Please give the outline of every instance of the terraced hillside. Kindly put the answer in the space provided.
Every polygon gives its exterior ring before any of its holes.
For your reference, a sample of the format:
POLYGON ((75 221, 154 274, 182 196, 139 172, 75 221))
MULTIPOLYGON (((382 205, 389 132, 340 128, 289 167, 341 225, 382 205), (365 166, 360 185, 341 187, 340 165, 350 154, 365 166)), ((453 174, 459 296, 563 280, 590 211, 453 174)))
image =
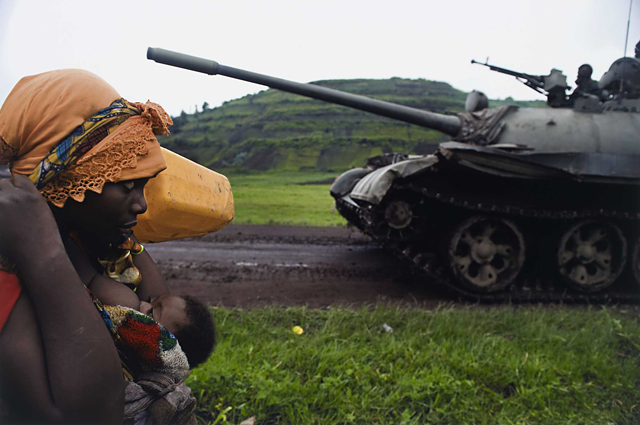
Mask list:
MULTIPOLYGON (((364 164, 366 158, 388 152, 400 152, 421 154, 431 152, 437 144, 448 139, 440 133, 413 125, 280 91, 270 89, 230 101, 215 109, 205 109, 193 114, 183 113, 175 119, 171 137, 161 139, 162 144, 172 150, 206 166, 218 170, 309 170, 340 171, 364 164)), ((330 80, 314 82, 319 85, 439 113, 454 114, 463 110, 466 93, 455 89, 446 83, 420 79, 416 80, 394 78, 385 80, 330 80)), ((544 106, 544 102, 510 102, 528 106, 544 106)), ((492 106, 506 103, 493 101, 492 106)))

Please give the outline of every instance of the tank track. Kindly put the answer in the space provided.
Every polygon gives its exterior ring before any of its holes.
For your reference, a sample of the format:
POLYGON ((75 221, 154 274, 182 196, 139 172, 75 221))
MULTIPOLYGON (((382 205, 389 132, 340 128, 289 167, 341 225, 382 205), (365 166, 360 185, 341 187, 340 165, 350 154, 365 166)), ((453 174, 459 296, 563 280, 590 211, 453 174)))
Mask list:
MULTIPOLYGON (((627 282, 619 283, 629 273, 625 273, 612 286, 603 292, 589 293, 579 292, 569 287, 558 278, 531 276, 521 273, 517 280, 504 291, 492 293, 480 293, 472 292, 459 285, 448 272, 447 267, 435 252, 422 250, 419 245, 411 242, 395 241, 375 234, 367 223, 372 215, 367 209, 372 210, 373 206, 362 208, 341 199, 336 199, 336 206, 339 212, 351 223, 415 270, 451 290, 462 299, 471 302, 494 303, 586 303, 602 304, 623 303, 640 303, 640 286, 631 281, 632 277, 628 276, 627 282)), ((409 190, 434 202, 470 212, 497 214, 512 217, 521 217, 530 219, 558 221, 585 218, 611 218, 640 223, 640 213, 607 209, 589 210, 548 210, 525 208, 517 205, 502 203, 473 202, 463 197, 452 197, 433 189, 408 184, 394 185, 396 190, 409 190)))

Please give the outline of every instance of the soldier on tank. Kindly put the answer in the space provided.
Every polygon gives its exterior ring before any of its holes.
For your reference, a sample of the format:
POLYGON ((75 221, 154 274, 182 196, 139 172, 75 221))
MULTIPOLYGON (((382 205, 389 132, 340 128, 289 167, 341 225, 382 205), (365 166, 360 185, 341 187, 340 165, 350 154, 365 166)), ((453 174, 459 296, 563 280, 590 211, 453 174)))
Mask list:
POLYGON ((569 97, 569 101, 572 105, 575 101, 575 100, 583 95, 593 94, 600 96, 601 91, 598 85, 598 81, 594 80, 591 78, 593 71, 592 67, 588 64, 584 64, 579 67, 576 82, 576 87, 572 94, 569 97))

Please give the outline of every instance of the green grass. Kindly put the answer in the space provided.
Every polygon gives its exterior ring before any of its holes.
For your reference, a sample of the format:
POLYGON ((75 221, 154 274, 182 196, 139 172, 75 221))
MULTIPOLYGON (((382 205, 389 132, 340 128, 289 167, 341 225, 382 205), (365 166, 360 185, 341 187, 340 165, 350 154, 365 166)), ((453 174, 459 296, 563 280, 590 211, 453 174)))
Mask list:
MULTIPOLYGON (((198 397, 198 418, 206 424, 238 423, 254 415, 260 424, 640 424, 640 318, 636 307, 606 309, 556 306, 547 307, 445 308, 432 311, 380 304, 371 309, 332 308, 324 310, 267 307, 248 311, 219 308, 214 310, 220 342, 209 361, 193 372, 187 382, 198 397), (302 335, 293 334, 291 327, 298 325, 305 329, 302 335), (384 323, 394 330, 386 333, 384 323)), ((345 220, 334 211, 328 184, 300 185, 335 177, 337 173, 310 172, 225 173, 231 182, 236 208, 235 223, 345 226, 345 220)))
POLYGON ((330 184, 300 184, 305 183, 322 181, 336 177, 339 173, 315 172, 270 172, 241 175, 225 174, 229 179, 234 197, 235 213, 233 224, 266 224, 324 226, 346 226, 346 221, 334 208, 333 199, 329 193, 330 184))
POLYGON ((214 310, 220 341, 212 357, 192 374, 187 382, 198 399, 198 417, 205 423, 238 423, 254 415, 258 424, 623 424, 640 423, 640 328, 637 311, 555 307, 445 308, 431 311, 380 304, 371 309, 332 308, 325 310, 269 307, 247 311, 221 308, 214 310), (291 331, 294 325, 302 326, 304 333, 298 336, 291 331), (384 323, 393 328, 392 334, 383 330, 384 323))

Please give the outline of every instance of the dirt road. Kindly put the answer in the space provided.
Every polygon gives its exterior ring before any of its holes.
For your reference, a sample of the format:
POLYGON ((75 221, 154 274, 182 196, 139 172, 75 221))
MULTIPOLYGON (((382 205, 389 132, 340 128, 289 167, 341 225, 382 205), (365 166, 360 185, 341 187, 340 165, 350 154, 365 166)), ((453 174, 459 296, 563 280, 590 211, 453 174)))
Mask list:
POLYGON ((374 303, 379 299, 429 307, 453 300, 451 294, 416 275, 356 230, 341 228, 321 228, 285 226, 231 225, 216 233, 198 238, 147 245, 147 249, 158 264, 173 293, 195 295, 209 303, 226 307, 257 306, 266 304, 287 305, 307 305, 313 308, 339 304, 356 306, 374 303))

